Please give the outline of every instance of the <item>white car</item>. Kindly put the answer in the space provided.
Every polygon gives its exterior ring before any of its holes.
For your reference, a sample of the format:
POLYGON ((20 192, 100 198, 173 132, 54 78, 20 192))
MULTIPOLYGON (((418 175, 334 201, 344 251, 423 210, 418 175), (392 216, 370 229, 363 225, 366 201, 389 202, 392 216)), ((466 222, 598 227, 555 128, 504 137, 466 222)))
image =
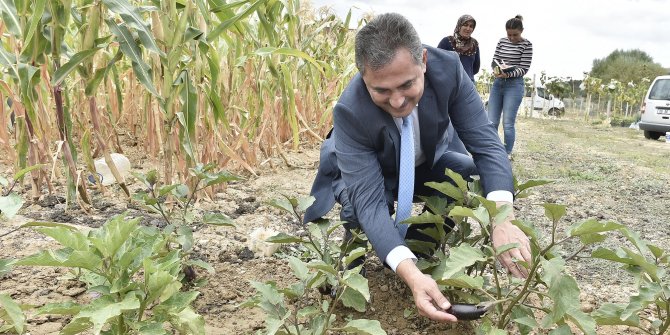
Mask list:
POLYGON ((639 124, 639 128, 644 131, 644 138, 656 140, 660 137, 665 135, 666 132, 670 132, 670 75, 656 77, 652 83, 645 97, 641 111, 641 118, 639 124))
POLYGON ((564 102, 550 94, 547 94, 546 89, 540 86, 535 87, 536 94, 533 94, 531 90, 526 90, 526 95, 523 100, 524 107, 530 111, 532 105, 532 110, 540 112, 541 115, 558 116, 562 116, 565 112, 565 106, 564 102))

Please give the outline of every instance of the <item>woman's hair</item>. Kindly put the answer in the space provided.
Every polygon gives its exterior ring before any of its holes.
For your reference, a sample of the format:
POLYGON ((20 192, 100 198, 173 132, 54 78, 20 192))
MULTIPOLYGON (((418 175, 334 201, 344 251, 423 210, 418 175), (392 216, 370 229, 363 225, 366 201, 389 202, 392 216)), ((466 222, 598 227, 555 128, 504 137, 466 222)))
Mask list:
POLYGON ((505 28, 508 29, 517 29, 522 31, 523 29, 523 18, 521 15, 517 15, 513 18, 509 19, 506 23, 505 28))
POLYGON ((408 50, 412 56, 416 64, 420 64, 422 60, 422 54, 423 48, 420 38, 412 25, 406 18, 399 14, 395 13, 386 13, 376 17, 369 22, 357 33, 355 43, 355 59, 356 65, 362 75, 367 67, 370 67, 373 71, 381 68, 390 63, 395 56, 397 51, 404 48, 408 50))

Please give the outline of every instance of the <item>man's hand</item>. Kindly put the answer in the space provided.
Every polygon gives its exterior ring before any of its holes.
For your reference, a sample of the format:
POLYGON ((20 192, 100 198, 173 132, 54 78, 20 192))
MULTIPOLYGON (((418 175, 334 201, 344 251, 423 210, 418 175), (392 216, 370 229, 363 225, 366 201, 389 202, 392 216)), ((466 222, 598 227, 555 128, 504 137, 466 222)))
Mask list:
POLYGON ((435 281, 429 276, 424 274, 419 270, 411 259, 406 259, 398 265, 396 272, 410 288, 412 292, 416 306, 420 314, 429 318, 435 321, 446 322, 456 322, 457 320, 454 315, 445 312, 451 305, 444 295, 440 291, 435 281))
POLYGON ((498 256, 498 260, 508 269, 513 276, 521 278, 526 278, 529 270, 522 265, 515 263, 515 261, 524 261, 530 265, 532 260, 530 249, 530 245, 528 237, 516 226, 511 223, 514 218, 513 214, 510 214, 506 221, 495 226, 491 236, 494 248, 498 248, 506 244, 517 243, 520 247, 509 250, 498 256))

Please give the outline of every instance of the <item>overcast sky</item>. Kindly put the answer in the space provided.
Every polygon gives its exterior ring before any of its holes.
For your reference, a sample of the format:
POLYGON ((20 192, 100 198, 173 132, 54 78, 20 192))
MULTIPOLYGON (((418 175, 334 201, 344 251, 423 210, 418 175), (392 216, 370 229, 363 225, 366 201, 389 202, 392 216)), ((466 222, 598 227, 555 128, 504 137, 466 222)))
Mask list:
POLYGON ((416 28, 424 44, 436 46, 442 38, 453 33, 457 19, 463 14, 471 14, 477 22, 473 37, 479 41, 483 69, 488 69, 498 40, 506 35, 505 22, 519 13, 524 17, 524 31, 522 36, 533 43, 534 53, 529 75, 539 74, 544 70, 548 76, 569 77, 583 80, 583 72, 590 71, 594 59, 602 59, 617 49, 641 49, 664 67, 670 68, 670 0, 573 0, 551 1, 441 0, 371 0, 366 1, 344 0, 312 0, 314 7, 329 6, 342 17, 351 7, 353 16, 356 20, 364 13, 373 12, 377 14, 388 12, 397 12, 408 18, 416 28))

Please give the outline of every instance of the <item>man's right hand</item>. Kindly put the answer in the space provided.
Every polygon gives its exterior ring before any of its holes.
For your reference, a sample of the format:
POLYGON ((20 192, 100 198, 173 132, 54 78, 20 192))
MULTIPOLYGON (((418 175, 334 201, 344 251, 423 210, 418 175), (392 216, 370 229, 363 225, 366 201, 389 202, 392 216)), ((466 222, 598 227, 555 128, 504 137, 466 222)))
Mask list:
POLYGON ((445 312, 451 305, 444 295, 440 291, 436 282, 429 276, 423 273, 417 268, 412 259, 406 259, 398 265, 396 272, 410 288, 412 292, 416 306, 420 314, 429 318, 435 321, 446 322, 456 322, 457 320, 454 315, 445 312))

